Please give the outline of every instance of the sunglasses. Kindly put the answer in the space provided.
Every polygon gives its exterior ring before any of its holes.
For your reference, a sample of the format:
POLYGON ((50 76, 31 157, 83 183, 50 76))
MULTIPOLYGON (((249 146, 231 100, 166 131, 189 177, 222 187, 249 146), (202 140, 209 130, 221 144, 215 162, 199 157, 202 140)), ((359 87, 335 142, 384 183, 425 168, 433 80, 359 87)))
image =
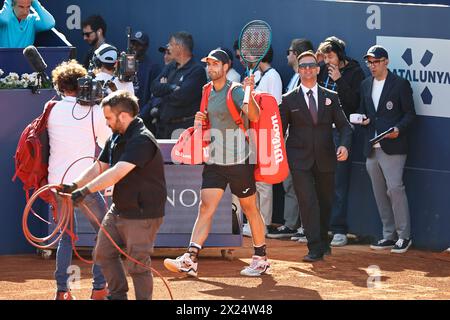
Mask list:
POLYGON ((313 62, 309 63, 303 63, 299 64, 299 68, 302 69, 311 68, 315 68, 319 66, 317 63, 313 62))
POLYGON ((93 33, 96 31, 92 31, 90 32, 84 32, 82 33, 83 37, 88 37, 93 33))
POLYGON ((377 60, 373 60, 373 61, 366 60, 366 62, 365 62, 368 67, 375 66, 381 64, 379 63, 383 61, 386 59, 381 59, 377 60))

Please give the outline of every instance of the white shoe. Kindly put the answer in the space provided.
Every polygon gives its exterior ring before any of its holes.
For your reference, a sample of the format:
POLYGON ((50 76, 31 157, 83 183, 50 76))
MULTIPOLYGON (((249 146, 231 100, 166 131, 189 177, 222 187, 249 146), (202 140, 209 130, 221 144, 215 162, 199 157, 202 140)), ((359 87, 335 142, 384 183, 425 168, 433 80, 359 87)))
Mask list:
POLYGON ((243 226, 242 231, 242 235, 248 237, 252 237, 252 233, 251 230, 250 225, 249 223, 245 223, 243 226))
POLYGON ((183 255, 176 258, 177 259, 172 259, 166 258, 164 261, 164 266, 169 270, 173 272, 181 273, 185 273, 190 276, 197 277, 197 275, 198 263, 193 262, 191 258, 189 253, 184 253, 183 255))
POLYGON ((450 253, 450 247, 446 250, 445 251, 446 253, 450 253))
POLYGON ((330 244, 331 246, 338 247, 347 245, 348 241, 347 236, 344 234, 340 234, 336 233, 338 234, 334 234, 333 238, 330 244))
POLYGON ((241 271, 241 275, 246 276, 252 277, 256 277, 261 275, 267 272, 270 268, 270 264, 267 259, 267 257, 263 257, 254 255, 252 258, 252 261, 249 266, 248 266, 241 271))

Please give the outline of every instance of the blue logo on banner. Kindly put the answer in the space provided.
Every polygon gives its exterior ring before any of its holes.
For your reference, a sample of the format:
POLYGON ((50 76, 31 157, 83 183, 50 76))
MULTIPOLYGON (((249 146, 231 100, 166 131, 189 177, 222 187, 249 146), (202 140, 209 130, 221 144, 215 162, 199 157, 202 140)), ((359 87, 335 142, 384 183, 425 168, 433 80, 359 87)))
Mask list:
MULTIPOLYGON (((406 79, 411 82, 425 83, 430 84, 446 84, 450 85, 450 72, 427 70, 417 70, 412 68, 410 69, 394 69, 392 72, 406 79)), ((433 96, 427 85, 420 95, 422 100, 425 105, 432 105, 433 96)), ((414 64, 413 57, 413 53, 411 48, 407 48, 401 57, 406 64, 410 67, 414 64)), ((433 52, 426 50, 421 59, 420 63, 423 67, 427 67, 431 62, 433 58, 433 52)))

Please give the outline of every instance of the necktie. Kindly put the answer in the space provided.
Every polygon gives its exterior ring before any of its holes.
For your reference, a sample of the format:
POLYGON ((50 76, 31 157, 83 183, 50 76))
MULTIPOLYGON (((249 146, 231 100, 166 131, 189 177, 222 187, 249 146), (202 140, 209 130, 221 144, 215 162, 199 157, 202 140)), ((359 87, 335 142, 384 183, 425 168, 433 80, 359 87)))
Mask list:
POLYGON ((317 107, 316 102, 314 98, 313 91, 311 90, 310 89, 307 93, 309 100, 309 110, 314 124, 317 124, 317 107))

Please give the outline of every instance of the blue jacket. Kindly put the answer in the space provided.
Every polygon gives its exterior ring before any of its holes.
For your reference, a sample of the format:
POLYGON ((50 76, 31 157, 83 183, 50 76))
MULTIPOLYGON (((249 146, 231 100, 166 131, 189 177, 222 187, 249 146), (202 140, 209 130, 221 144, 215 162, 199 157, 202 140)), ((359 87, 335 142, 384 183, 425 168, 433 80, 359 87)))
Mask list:
POLYGON ((11 5, 12 0, 5 0, 3 8, 0 11, 0 47, 13 48, 23 48, 33 44, 35 39, 35 33, 49 30, 55 26, 55 20, 51 14, 40 4, 38 0, 33 0, 31 5, 35 10, 37 14, 30 13, 27 17, 19 22, 11 5))
POLYGON ((181 68, 177 68, 177 64, 173 62, 163 68, 161 73, 153 82, 151 86, 151 91, 154 96, 161 98, 161 105, 160 118, 163 123, 167 123, 171 120, 184 117, 194 116, 197 111, 199 111, 203 85, 206 84, 206 70, 192 59, 181 68), (162 76, 168 79, 168 83, 159 83, 162 76))

